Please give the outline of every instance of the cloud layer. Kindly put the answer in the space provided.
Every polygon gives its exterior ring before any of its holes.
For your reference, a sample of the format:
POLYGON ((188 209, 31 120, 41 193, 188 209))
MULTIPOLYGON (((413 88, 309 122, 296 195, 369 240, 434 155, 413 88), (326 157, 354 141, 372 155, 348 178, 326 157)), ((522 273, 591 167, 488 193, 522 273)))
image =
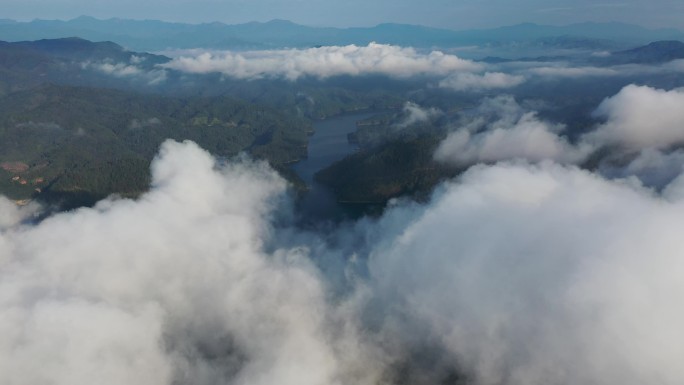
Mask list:
MULTIPOLYGON (((524 81, 530 80, 553 81, 560 79, 613 78, 641 77, 656 76, 668 74, 676 74, 684 72, 684 60, 679 59, 667 62, 654 64, 623 64, 596 66, 563 61, 514 61, 487 65, 487 71, 497 74, 498 82, 494 82, 495 77, 491 77, 493 84, 501 83, 505 84, 504 79, 512 81, 517 77, 522 77, 524 81)), ((469 79, 464 74, 462 78, 469 79)))
POLYGON ((437 51, 421 53, 412 48, 408 48, 383 44, 371 43, 367 46, 326 46, 318 48, 237 52, 226 51, 222 52, 204 52, 194 56, 181 56, 164 66, 185 72, 202 74, 211 73, 219 73, 239 79, 282 78, 293 80, 308 76, 321 79, 343 75, 383 75, 401 78, 424 75, 435 76, 442 76, 459 71, 475 71, 481 68, 479 64, 437 51))
POLYGON ((412 211, 403 207, 387 215, 385 221, 407 223, 371 255, 371 270, 379 292, 400 304, 393 308, 413 326, 412 334, 430 336, 442 342, 452 361, 461 363, 477 384, 539 385, 544 384, 639 384, 655 382, 673 385, 684 378, 684 371, 677 362, 682 353, 684 312, 676 304, 684 289, 681 279, 684 263, 680 255, 684 242, 677 232, 684 214, 684 203, 679 198, 670 201, 629 185, 610 182, 588 172, 547 163, 537 166, 504 164, 471 169, 456 183, 448 185, 425 210, 412 211))
POLYGON ((163 69, 157 69, 147 70, 138 66, 142 59, 136 56, 132 56, 129 63, 122 62, 106 61, 95 62, 89 61, 81 63, 80 67, 85 70, 93 70, 103 74, 119 78, 127 78, 144 81, 149 85, 156 85, 164 82, 167 78, 167 71, 163 69))
POLYGON ((435 153, 435 159, 439 161, 463 166, 481 162, 489 163, 503 160, 520 158, 535 161, 548 159, 563 163, 575 163, 586 157, 588 149, 576 148, 559 134, 565 127, 540 120, 534 112, 526 112, 511 96, 502 96, 485 100, 473 114, 474 118, 452 133, 441 143, 435 153))
POLYGON ((681 171, 681 156, 676 149, 684 143, 684 109, 684 92, 677 89, 669 91, 644 86, 628 85, 615 95, 605 99, 593 113, 601 122, 571 143, 563 135, 566 126, 538 119, 537 112, 524 109, 510 95, 485 99, 473 113, 466 114, 458 126, 442 142, 435 152, 435 160, 461 166, 466 166, 481 162, 490 163, 504 160, 519 159, 535 162, 546 160, 569 164, 579 164, 602 149, 610 149, 598 167, 608 176, 636 176, 648 185, 662 187, 681 171))
POLYGON ((629 85, 624 88, 616 95, 603 101, 596 110, 595 115, 607 121, 594 132, 586 138, 602 145, 616 145, 631 149, 656 148, 665 148, 671 145, 684 142, 684 93, 680 90, 667 91, 644 86, 629 85))
POLYGON ((417 123, 425 122, 443 115, 442 111, 438 109, 433 107, 429 108, 424 108, 415 103, 411 102, 406 102, 403 108, 404 118, 398 123, 395 125, 399 128, 404 128, 417 123))
POLYGON ((341 382, 344 377, 364 384, 364 370, 354 370, 357 362, 368 357, 356 350, 362 343, 346 332, 326 303, 324 285, 302 247, 265 254, 263 248, 269 238, 270 222, 287 184, 264 164, 246 162, 217 168, 213 159, 194 144, 166 142, 153 165, 153 190, 138 200, 104 200, 94 208, 56 215, 34 226, 18 224, 21 215, 1 200, 3 212, 0 241, 0 381, 5 384, 164 384, 181 383, 204 384, 316 384, 341 382))
MULTIPOLYGON (((584 170, 546 162, 533 166, 522 162, 473 167, 458 179, 442 185, 426 204, 395 202, 382 217, 332 229, 324 237, 292 227, 285 181, 264 164, 241 159, 220 164, 194 144, 168 141, 152 164, 152 190, 137 200, 107 199, 93 208, 54 215, 38 223, 30 223, 36 208, 18 208, 0 198, 0 341, 0 382, 10 384, 219 384, 373 384, 406 381, 413 384, 430 384, 461 376, 476 385, 611 384, 639 385, 645 383, 680 384, 684 379, 680 358, 684 353, 684 314, 678 301, 683 295, 684 243, 679 230, 684 224, 684 177, 677 178, 661 196, 633 184, 608 180, 584 170)), ((495 100, 491 110, 521 110, 513 100, 495 100)), ((519 126, 544 124, 525 113, 510 121, 519 126)))
POLYGON ((500 72, 485 72, 484 74, 464 73, 455 74, 444 79, 439 82, 439 87, 443 88, 452 89, 458 91, 476 91, 496 89, 511 88, 519 85, 525 82, 525 77, 521 75, 513 75, 500 72))

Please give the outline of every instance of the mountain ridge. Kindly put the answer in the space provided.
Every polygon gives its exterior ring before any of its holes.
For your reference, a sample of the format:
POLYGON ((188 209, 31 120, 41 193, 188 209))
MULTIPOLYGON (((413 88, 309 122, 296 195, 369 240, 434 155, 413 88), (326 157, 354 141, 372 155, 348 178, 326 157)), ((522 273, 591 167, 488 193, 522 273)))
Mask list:
POLYGON ((131 50, 148 51, 158 51, 175 48, 253 49, 272 48, 296 48, 326 45, 366 44, 372 41, 381 43, 429 48, 434 47, 455 47, 471 44, 498 44, 526 42, 533 44, 535 40, 565 36, 592 39, 610 39, 624 47, 635 46, 658 40, 684 40, 684 32, 672 28, 652 29, 626 23, 578 23, 562 26, 544 25, 533 23, 524 23, 487 29, 456 30, 411 24, 383 23, 369 27, 315 27, 298 24, 288 20, 276 19, 264 22, 255 21, 237 24, 228 24, 217 22, 193 24, 152 20, 140 20, 113 18, 99 19, 88 16, 80 16, 70 20, 48 20, 38 19, 27 22, 4 20, 0 24, 0 40, 15 41, 76 36, 93 41, 113 41, 131 50))
POLYGON ((649 43, 649 44, 622 51, 613 52, 609 59, 615 62, 624 63, 649 64, 662 63, 674 60, 684 59, 684 42, 677 40, 663 40, 649 43))

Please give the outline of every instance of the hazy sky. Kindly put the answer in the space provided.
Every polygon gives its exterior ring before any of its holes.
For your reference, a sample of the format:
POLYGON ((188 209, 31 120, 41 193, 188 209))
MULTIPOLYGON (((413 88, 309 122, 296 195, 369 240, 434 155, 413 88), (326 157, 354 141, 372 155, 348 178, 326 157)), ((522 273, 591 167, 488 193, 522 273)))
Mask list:
POLYGON ((684 0, 634 0, 597 2, 590 0, 363 0, 148 0, 0 0, 2 8, 2 17, 26 20, 35 18, 58 19, 69 19, 83 14, 103 18, 115 17, 141 19, 156 19, 197 23, 215 21, 238 23, 250 21, 265 21, 276 18, 292 20, 301 24, 323 26, 366 26, 384 22, 394 22, 418 24, 458 29, 507 25, 526 21, 550 24, 563 24, 586 21, 617 21, 633 23, 651 27, 671 27, 684 28, 684 0))

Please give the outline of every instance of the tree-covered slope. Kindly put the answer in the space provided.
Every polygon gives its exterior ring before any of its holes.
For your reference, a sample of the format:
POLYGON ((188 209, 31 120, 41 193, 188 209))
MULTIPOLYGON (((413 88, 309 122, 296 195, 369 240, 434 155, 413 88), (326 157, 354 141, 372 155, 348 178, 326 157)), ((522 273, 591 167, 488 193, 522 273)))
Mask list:
POLYGON ((160 143, 167 138, 178 140, 193 140, 217 156, 231 156, 246 151, 279 167, 306 155, 307 134, 311 129, 308 122, 273 110, 229 98, 172 98, 101 89, 47 85, 35 89, 14 93, 0 99, 0 162, 3 166, 0 172, 0 191, 16 199, 59 196, 71 194, 84 194, 96 199, 112 193, 134 195, 146 189, 148 180, 148 166, 160 143))

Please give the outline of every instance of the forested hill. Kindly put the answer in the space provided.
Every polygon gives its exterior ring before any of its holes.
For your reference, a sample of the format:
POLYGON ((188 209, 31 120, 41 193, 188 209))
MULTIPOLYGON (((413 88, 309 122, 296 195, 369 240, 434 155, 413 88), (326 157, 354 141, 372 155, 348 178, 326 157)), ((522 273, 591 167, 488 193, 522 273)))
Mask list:
POLYGON ((15 42, 0 41, 0 95, 37 86, 47 82, 71 85, 141 89, 155 80, 153 76, 163 76, 158 70, 158 65, 170 61, 166 56, 130 51, 112 42, 93 42, 76 37, 15 42), (139 71, 142 76, 131 76, 139 71))
POLYGON ((112 42, 91 42, 77 37, 16 42, 0 42, 0 193, 18 200, 33 198, 66 202, 72 206, 89 204, 111 193, 135 195, 148 188, 148 165, 163 139, 193 140, 217 156, 230 156, 245 150, 255 157, 267 160, 275 168, 297 181, 286 165, 305 156, 312 119, 346 112, 403 105, 401 93, 413 87, 410 82, 395 93, 396 87, 386 91, 387 79, 339 79, 323 82, 312 79, 295 83, 282 80, 264 79, 256 81, 224 78, 216 74, 201 75, 184 74, 158 66, 171 59, 163 56, 129 51, 112 42))
POLYGON ((133 196, 147 189, 149 163, 163 139, 192 140, 216 155, 230 156, 244 150, 278 167, 306 155, 307 133, 311 130, 309 122, 273 110, 226 97, 181 99, 104 89, 45 85, 38 88, 14 93, 0 100, 0 192, 15 199, 42 198, 47 200, 64 199, 71 205, 87 204, 114 192, 133 196))

